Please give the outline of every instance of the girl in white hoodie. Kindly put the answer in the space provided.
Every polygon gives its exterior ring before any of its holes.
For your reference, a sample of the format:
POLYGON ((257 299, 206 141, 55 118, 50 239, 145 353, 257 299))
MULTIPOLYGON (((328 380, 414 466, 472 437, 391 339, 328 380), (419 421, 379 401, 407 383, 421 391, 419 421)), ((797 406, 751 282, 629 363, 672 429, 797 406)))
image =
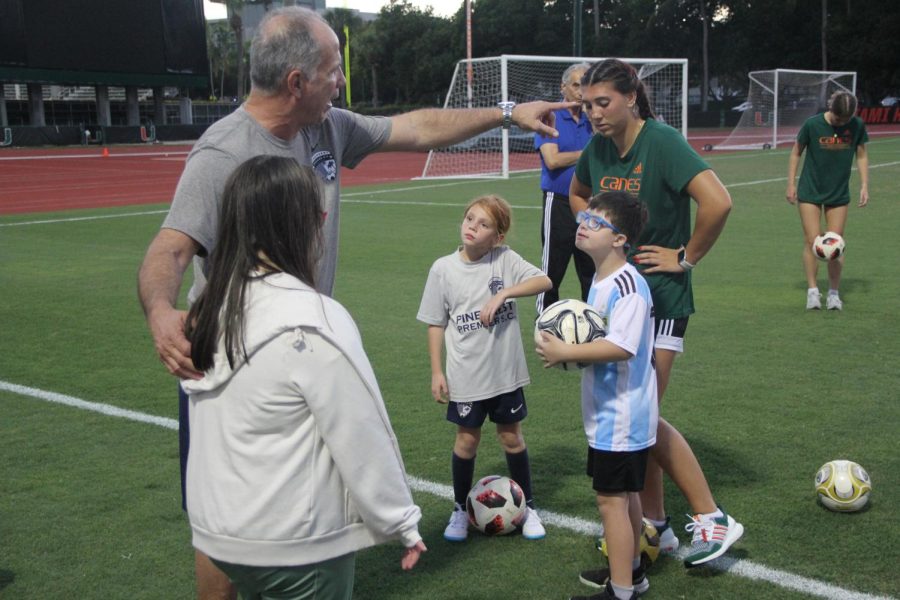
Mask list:
POLYGON ((221 208, 219 243, 212 252, 207 286, 187 317, 186 334, 192 345, 192 360, 205 377, 181 382, 190 399, 191 442, 187 471, 187 508, 196 548, 210 557, 230 577, 245 598, 280 592, 279 598, 351 598, 356 550, 396 538, 403 544, 402 569, 412 569, 425 547, 416 527, 422 512, 413 502, 400 452, 376 381, 353 319, 337 302, 316 292, 314 286, 322 220, 319 185, 313 170, 285 157, 258 156, 237 167, 226 185, 221 208))

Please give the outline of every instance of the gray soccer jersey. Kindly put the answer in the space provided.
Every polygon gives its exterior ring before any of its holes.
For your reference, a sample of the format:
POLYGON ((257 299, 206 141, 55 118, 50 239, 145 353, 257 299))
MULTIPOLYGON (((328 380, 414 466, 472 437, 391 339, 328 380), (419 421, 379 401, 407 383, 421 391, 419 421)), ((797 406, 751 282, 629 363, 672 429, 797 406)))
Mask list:
POLYGON ((325 248, 319 264, 317 283, 318 290, 328 295, 332 295, 337 259, 339 231, 340 166, 353 167, 387 140, 391 130, 390 119, 378 117, 365 117, 339 109, 329 109, 324 123, 303 128, 293 140, 286 141, 272 135, 240 107, 235 112, 213 124, 197 142, 188 157, 183 175, 179 181, 169 213, 162 226, 183 232, 201 245, 203 250, 194 260, 194 282, 188 296, 190 303, 195 300, 204 286, 208 255, 213 251, 217 240, 218 211, 227 178, 238 165, 256 155, 275 155, 295 158, 300 164, 313 167, 323 184, 323 241, 325 248))
POLYGON ((439 259, 431 267, 419 309, 417 319, 427 324, 443 327, 446 357, 446 373, 451 401, 464 402, 483 400, 512 391, 530 383, 524 353, 515 299, 508 300, 498 311, 492 324, 488 328, 482 325, 479 318, 482 307, 500 289, 516 285, 530 278, 543 275, 542 271, 505 246, 492 249, 477 263, 467 263, 462 259, 459 251, 439 259))

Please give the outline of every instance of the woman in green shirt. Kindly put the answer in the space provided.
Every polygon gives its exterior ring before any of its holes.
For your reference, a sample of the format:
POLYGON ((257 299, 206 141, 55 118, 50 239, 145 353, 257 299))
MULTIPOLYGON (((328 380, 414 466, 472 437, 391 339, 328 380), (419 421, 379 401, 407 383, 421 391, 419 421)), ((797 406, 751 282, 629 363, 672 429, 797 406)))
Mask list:
MULTIPOLYGON (((818 262, 812 251, 812 243, 820 231, 823 212, 827 230, 843 235, 850 201, 849 180, 854 155, 856 156, 861 185, 858 206, 865 207, 868 202, 868 159, 865 143, 869 141, 864 122, 856 116, 857 100, 851 93, 838 91, 829 99, 827 112, 810 117, 802 126, 790 155, 786 198, 789 203, 798 205, 805 241, 803 253, 803 263, 808 285, 806 309, 821 309, 821 299, 817 283, 818 262), (809 148, 800 178, 799 188, 794 185, 801 154, 809 148)), ((828 263, 829 289, 825 307, 830 310, 842 310, 842 302, 838 293, 843 263, 843 256, 828 263)))
MULTIPOLYGON (((683 338, 689 316, 694 312, 690 270, 707 254, 721 233, 731 207, 731 198, 717 176, 676 130, 656 120, 643 85, 633 67, 621 61, 610 59, 594 64, 582 79, 583 109, 590 119, 595 133, 579 160, 570 188, 570 202, 573 212, 584 210, 591 195, 610 190, 625 190, 637 195, 649 208, 649 221, 631 251, 630 259, 641 270, 651 287, 657 325, 655 349, 659 399, 663 398, 676 354, 683 352, 683 338), (697 204, 696 222, 691 230, 691 200, 697 204)), ((716 504, 701 468, 688 443, 673 426, 660 417, 656 444, 651 452, 644 492, 640 495, 645 515, 658 526, 663 550, 673 551, 680 543, 668 526, 663 499, 662 472, 669 474, 697 514, 686 528, 693 533, 692 548, 685 560, 687 567, 705 563, 723 554, 743 533, 743 527, 716 504)))

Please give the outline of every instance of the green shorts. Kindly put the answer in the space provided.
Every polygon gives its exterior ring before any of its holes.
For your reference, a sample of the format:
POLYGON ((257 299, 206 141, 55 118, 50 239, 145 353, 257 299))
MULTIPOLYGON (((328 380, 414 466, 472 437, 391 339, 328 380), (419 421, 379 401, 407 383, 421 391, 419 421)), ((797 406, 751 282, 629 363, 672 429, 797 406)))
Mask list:
POLYGON ((235 585, 243 600, 352 600, 355 566, 355 553, 350 553, 336 558, 308 565, 281 567, 261 567, 233 564, 213 559, 213 563, 228 576, 235 585))

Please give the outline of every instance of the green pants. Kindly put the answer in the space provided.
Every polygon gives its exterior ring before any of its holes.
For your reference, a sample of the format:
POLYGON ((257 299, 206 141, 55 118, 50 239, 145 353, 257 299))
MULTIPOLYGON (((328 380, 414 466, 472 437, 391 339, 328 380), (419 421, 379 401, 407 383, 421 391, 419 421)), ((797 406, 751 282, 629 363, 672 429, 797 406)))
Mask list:
POLYGON ((213 559, 214 564, 228 576, 235 585, 243 600, 351 600, 353 591, 355 564, 355 552, 315 564, 289 567, 261 567, 232 564, 213 559))

